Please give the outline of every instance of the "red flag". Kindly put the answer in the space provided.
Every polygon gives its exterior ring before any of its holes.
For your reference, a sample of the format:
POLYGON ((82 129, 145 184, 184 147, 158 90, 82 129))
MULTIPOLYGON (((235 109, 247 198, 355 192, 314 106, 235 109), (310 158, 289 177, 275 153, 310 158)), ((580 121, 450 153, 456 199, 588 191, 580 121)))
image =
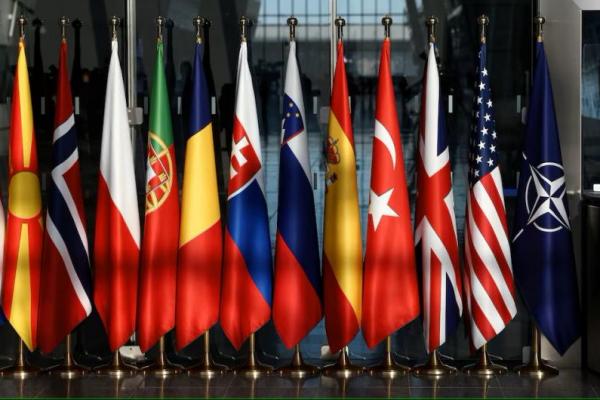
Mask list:
POLYGON ((373 143, 371 184, 364 272, 363 311, 362 329, 365 340, 369 347, 373 347, 385 338, 417 317, 420 311, 418 286, 416 270, 410 211, 404 167, 403 153, 394 92, 390 69, 390 38, 385 38, 382 47, 379 74, 375 128, 373 143))

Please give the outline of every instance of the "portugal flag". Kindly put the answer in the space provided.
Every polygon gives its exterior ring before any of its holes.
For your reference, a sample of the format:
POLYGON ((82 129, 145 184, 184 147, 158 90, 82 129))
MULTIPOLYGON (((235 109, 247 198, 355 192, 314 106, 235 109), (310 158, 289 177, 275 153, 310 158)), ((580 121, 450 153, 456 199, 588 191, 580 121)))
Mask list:
POLYGON ((144 231, 142 246, 142 257, 137 325, 138 331, 138 342, 142 351, 147 351, 163 335, 175 327, 175 316, 177 257, 179 238, 179 210, 177 177, 170 110, 164 66, 162 40, 158 40, 152 88, 148 142, 146 186, 146 205, 144 231))
POLYGON ((362 284, 362 257, 360 219, 356 178, 356 164, 353 134, 351 123, 347 84, 342 41, 339 39, 337 46, 337 59, 332 91, 327 144, 327 164, 324 221, 324 246, 323 269, 325 320, 327 336, 331 352, 336 352, 349 343, 358 331, 361 318, 362 284))
POLYGON ((184 170, 177 282, 176 331, 177 349, 183 348, 217 322, 219 313, 222 258, 222 234, 211 116, 209 102, 209 92, 202 62, 203 44, 197 43, 195 48, 189 133, 187 138, 184 170))
POLYGON ((42 244, 43 227, 41 211, 41 198, 35 135, 34 130, 30 90, 24 40, 21 37, 13 87, 12 104, 9 135, 9 166, 8 211, 2 291, 2 304, 6 317, 27 347, 31 350, 36 348, 42 244))
POLYGON ((390 65, 390 38, 385 38, 382 47, 378 81, 376 117, 373 144, 370 198, 368 213, 367 239, 364 270, 363 316, 362 325, 364 338, 369 347, 373 347, 386 337, 416 318, 420 314, 419 297, 409 203, 405 176, 402 146, 390 65))

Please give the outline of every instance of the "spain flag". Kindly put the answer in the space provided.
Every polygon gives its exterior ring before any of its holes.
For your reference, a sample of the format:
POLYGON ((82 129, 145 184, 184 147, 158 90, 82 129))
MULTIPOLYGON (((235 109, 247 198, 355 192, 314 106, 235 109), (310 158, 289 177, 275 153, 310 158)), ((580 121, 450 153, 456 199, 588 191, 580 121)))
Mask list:
POLYGON ((37 325, 43 227, 41 211, 41 197, 35 136, 34 131, 30 90, 24 40, 19 41, 19 51, 13 88, 11 118, 9 134, 9 168, 8 211, 2 287, 2 306, 8 320, 28 348, 32 350, 36 348, 37 325))
POLYGON ((356 163, 348 97, 348 91, 343 50, 343 42, 339 40, 337 46, 337 60, 332 91, 327 144, 327 164, 324 221, 324 247, 323 268, 325 323, 330 351, 336 352, 349 343, 358 331, 361 318, 362 284, 362 257, 360 219, 356 177, 356 163))

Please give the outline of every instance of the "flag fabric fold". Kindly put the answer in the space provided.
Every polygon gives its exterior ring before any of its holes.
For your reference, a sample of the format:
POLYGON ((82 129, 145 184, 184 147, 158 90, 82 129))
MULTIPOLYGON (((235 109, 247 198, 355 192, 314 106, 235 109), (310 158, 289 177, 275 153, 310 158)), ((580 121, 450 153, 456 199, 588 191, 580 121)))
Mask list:
POLYGON ((276 329, 284 344, 289 348, 299 343, 320 320, 322 316, 321 299, 321 280, 319 254, 312 180, 308 150, 308 136, 305 127, 305 117, 302 90, 296 55, 296 42, 291 40, 286 73, 283 103, 284 114, 281 140, 280 161, 278 219, 276 242, 274 294, 273 303, 273 321, 276 329))
POLYGON ((358 332, 361 319, 362 293, 362 248, 356 172, 356 162, 350 112, 349 97, 344 60, 344 50, 342 40, 337 41, 337 58, 332 90, 326 153, 327 163, 323 242, 323 285, 325 320, 326 330, 330 351, 335 352, 348 344, 358 332))
POLYGON ((44 264, 41 274, 40 304, 38 323, 38 342, 41 352, 50 352, 82 321, 92 312, 92 288, 85 214, 81 182, 77 137, 67 63, 67 41, 62 39, 60 46, 55 117, 52 152, 53 163, 48 190, 48 198, 43 251, 44 264))
POLYGON ((141 351, 147 351, 166 333, 175 327, 177 266, 177 256, 179 240, 179 207, 177 173, 170 108, 165 71, 162 40, 158 40, 152 87, 148 138, 146 183, 145 220, 142 241, 139 292, 137 318, 137 338, 141 351))
POLYGON ((33 121, 31 97, 24 40, 20 39, 18 47, 18 55, 13 87, 9 134, 9 160, 8 213, 6 227, 2 289, 2 306, 6 317, 29 350, 34 350, 37 346, 37 331, 43 234, 42 207, 35 134, 33 121))
POLYGON ((267 207, 264 190, 263 165, 254 91, 247 56, 247 41, 242 41, 239 54, 237 76, 237 86, 228 189, 227 212, 227 222, 224 243, 223 280, 220 313, 220 323, 226 336, 236 349, 240 348, 247 337, 268 322, 271 316, 272 290, 272 265, 267 207))
POLYGON ((418 282, 416 269, 410 209, 405 174, 400 127, 398 121, 390 61, 390 39, 386 38, 382 44, 377 93, 375 131, 374 129, 370 198, 368 214, 367 240, 364 266, 363 311, 362 323, 363 335, 368 346, 372 347, 417 317, 420 311, 418 282))
POLYGON ((489 75, 486 60, 487 56, 486 44, 482 43, 479 50, 476 74, 473 123, 470 142, 468 183, 470 188, 467 197, 465 231, 465 256, 464 277, 465 303, 469 319, 469 331, 473 348, 478 349, 499 334, 517 314, 511 256, 506 219, 502 180, 500 172, 494 114, 489 75))
POLYGON ((458 246, 451 176, 451 168, 446 137, 445 113, 440 94, 439 76, 435 52, 435 45, 430 43, 423 85, 417 161, 417 185, 415 242, 417 247, 417 261, 421 271, 423 326, 427 352, 431 352, 441 346, 456 328, 462 313, 462 285, 459 267, 458 246))
POLYGON ((94 302, 107 333, 111 351, 115 351, 126 342, 135 329, 139 264, 140 238, 140 226, 132 147, 122 73, 118 57, 118 41, 113 38, 107 85, 104 112, 96 218, 94 250, 94 302))
POLYGON ((216 323, 218 319, 221 284, 222 252, 222 233, 216 165, 213 140, 212 120, 209 99, 209 92, 203 65, 203 44, 197 42, 195 49, 192 84, 189 131, 186 140, 185 160, 183 181, 177 282, 176 329, 176 343, 180 350, 216 323))
POLYGON ((539 41, 536 46, 536 63, 533 75, 533 85, 527 115, 527 124, 519 177, 518 196, 513 233, 513 258, 515 279, 526 305, 541 332, 561 355, 581 336, 581 315, 574 255, 567 199, 567 191, 549 71, 543 43, 539 41))

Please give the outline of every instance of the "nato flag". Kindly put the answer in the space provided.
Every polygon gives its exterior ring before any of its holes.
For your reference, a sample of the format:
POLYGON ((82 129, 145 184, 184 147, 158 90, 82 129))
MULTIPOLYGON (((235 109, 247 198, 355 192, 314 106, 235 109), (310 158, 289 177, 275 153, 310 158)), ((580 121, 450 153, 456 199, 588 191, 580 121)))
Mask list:
POLYGON ((528 112, 525 142, 521 161, 517 208, 513 236, 513 258, 515 278, 526 304, 541 331, 560 354, 564 354, 580 335, 580 312, 577 281, 567 201, 565 180, 548 66, 542 42, 538 42, 532 90, 528 112))

